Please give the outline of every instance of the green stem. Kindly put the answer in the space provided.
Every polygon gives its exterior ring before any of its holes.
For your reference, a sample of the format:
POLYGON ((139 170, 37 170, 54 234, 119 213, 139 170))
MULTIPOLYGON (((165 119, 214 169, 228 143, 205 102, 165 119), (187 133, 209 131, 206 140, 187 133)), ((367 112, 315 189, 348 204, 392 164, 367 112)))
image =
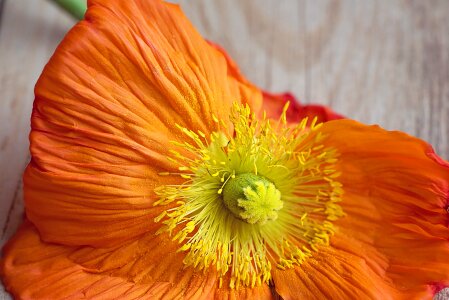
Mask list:
POLYGON ((86 0, 54 0, 52 1, 58 4, 58 5, 69 13, 74 17, 78 19, 79 20, 83 19, 87 8, 86 0))

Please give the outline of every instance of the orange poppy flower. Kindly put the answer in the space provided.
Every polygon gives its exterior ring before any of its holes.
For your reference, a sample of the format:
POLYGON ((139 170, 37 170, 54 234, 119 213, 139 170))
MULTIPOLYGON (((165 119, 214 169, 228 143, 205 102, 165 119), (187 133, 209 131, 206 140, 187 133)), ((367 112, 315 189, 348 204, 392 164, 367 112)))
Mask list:
POLYGON ((394 299, 429 298, 439 289, 449 284, 449 232, 448 225, 449 165, 436 155, 427 143, 399 132, 389 132, 375 126, 366 126, 350 120, 325 121, 339 117, 323 107, 301 107, 293 103, 290 110, 285 103, 287 96, 264 94, 242 76, 235 65, 221 49, 204 41, 176 6, 155 1, 116 1, 90 0, 87 16, 70 31, 54 54, 37 83, 30 138, 32 159, 24 175, 25 202, 27 219, 4 249, 0 272, 7 290, 20 299, 72 299, 85 298, 108 299, 272 299, 275 292, 285 299, 394 299))

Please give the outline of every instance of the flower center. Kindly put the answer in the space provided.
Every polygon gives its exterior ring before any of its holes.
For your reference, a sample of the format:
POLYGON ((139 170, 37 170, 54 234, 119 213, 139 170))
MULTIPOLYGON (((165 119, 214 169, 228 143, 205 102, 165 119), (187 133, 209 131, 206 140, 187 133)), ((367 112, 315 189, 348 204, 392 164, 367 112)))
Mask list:
POLYGON ((208 135, 200 131, 195 132, 184 127, 178 126, 182 134, 179 141, 174 141, 168 160, 174 163, 178 169, 160 173, 161 176, 181 176, 182 184, 161 186, 154 191, 160 197, 154 204, 166 207, 154 220, 162 225, 156 234, 168 233, 172 240, 179 242, 179 251, 184 253, 184 265, 207 271, 211 268, 218 273, 220 287, 225 284, 232 288, 257 286, 270 281, 273 268, 285 269, 300 265, 322 247, 329 245, 329 241, 335 230, 333 222, 344 215, 339 203, 343 192, 342 185, 336 179, 339 175, 336 166, 338 151, 323 144, 325 137, 321 133, 315 119, 308 125, 307 118, 295 126, 286 122, 286 106, 279 120, 267 119, 265 115, 259 120, 248 106, 235 104, 229 120, 224 121, 212 116, 218 130, 208 135))
POLYGON ((250 173, 243 173, 228 181, 223 190, 223 200, 225 205, 234 216, 250 224, 264 224, 270 220, 276 220, 278 217, 277 211, 283 208, 283 203, 281 200, 281 193, 274 185, 274 184, 262 176, 260 176, 250 173))

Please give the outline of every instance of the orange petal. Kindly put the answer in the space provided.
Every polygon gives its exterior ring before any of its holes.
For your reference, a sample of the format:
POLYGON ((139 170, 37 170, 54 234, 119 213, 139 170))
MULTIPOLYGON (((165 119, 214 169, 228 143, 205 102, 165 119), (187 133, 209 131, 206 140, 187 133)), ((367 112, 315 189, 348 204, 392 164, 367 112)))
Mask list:
POLYGON ((355 298, 374 299, 409 299, 412 295, 419 299, 423 297, 431 298, 435 290, 449 284, 449 216, 446 209, 449 201, 449 165, 437 157, 426 143, 403 133, 386 131, 376 126, 365 126, 353 121, 344 120, 325 123, 318 132, 326 136, 324 145, 338 149, 340 155, 336 169, 342 173, 338 180, 343 184, 344 194, 340 204, 347 215, 334 223, 337 229, 336 235, 331 238, 331 247, 321 250, 306 264, 297 268, 294 274, 290 271, 285 275, 278 271, 276 285, 286 298, 295 294, 280 281, 287 275, 289 282, 305 280, 294 277, 310 274, 309 280, 319 287, 323 280, 332 281, 332 293, 346 295, 347 291, 363 286, 370 292, 355 298), (359 265, 350 266, 355 262, 359 265))
POLYGON ((320 105, 303 105, 290 93, 283 93, 277 94, 261 91, 263 95, 263 102, 260 102, 257 97, 258 88, 244 77, 237 65, 223 48, 216 44, 209 41, 209 43, 223 54, 226 59, 228 66, 228 78, 235 80, 240 87, 242 95, 251 101, 250 105, 254 111, 258 111, 262 106, 262 110, 266 111, 269 118, 278 119, 282 113, 286 103, 290 102, 289 110, 287 112, 287 120, 290 122, 299 122, 304 118, 308 117, 310 123, 316 116, 319 123, 321 123, 333 120, 345 118, 344 117, 334 112, 328 107, 320 105))
POLYGON ((218 288, 217 275, 214 271, 203 272, 195 271, 191 268, 183 269, 182 255, 174 251, 173 244, 162 237, 155 240, 148 236, 113 249, 96 249, 88 247, 71 247, 45 243, 40 241, 38 232, 29 221, 25 221, 15 236, 7 245, 4 250, 4 256, 0 262, 0 274, 3 278, 6 289, 16 297, 22 299, 135 299, 139 298, 164 299, 212 299, 236 299, 240 297, 247 299, 270 299, 271 295, 267 286, 251 289, 231 290, 218 288))
POLYGON ((74 248, 41 243, 36 229, 29 222, 25 222, 11 241, 4 247, 4 256, 1 261, 0 272, 6 289, 18 299, 72 299, 89 298, 89 299, 135 298, 157 289, 158 287, 144 286, 137 286, 120 278, 116 277, 99 275, 91 272, 69 260, 68 256, 73 252, 74 248))
POLYGON ((345 194, 341 205, 348 216, 337 222, 340 232, 357 240, 365 246, 374 248, 390 262, 385 275, 403 289, 407 289, 426 284, 449 284, 449 216, 447 209, 449 202, 449 165, 437 157, 429 145, 423 141, 399 132, 388 132, 376 126, 369 127, 350 121, 327 123, 323 127, 323 133, 330 134, 326 144, 335 146, 341 154, 337 168, 343 173, 339 180, 344 186, 345 194))
MULTIPOLYGON (((155 197, 153 189, 162 184, 174 183, 173 179, 158 176, 159 172, 174 170, 174 165, 167 160, 169 141, 181 139, 176 123, 194 130, 201 130, 206 134, 217 128, 213 114, 227 122, 232 102, 242 100, 243 95, 234 80, 228 80, 226 61, 221 54, 203 40, 177 6, 156 1, 90 1, 86 17, 69 32, 47 65, 36 86, 36 96, 32 118, 31 148, 32 160, 25 173, 25 197, 27 216, 38 228, 44 240, 72 245, 111 246, 125 239, 130 239, 148 231, 157 212, 152 207, 155 197)), ((255 91, 252 98, 261 100, 261 92, 255 91)))
POLYGON ((184 252, 176 253, 180 245, 172 241, 166 234, 156 235, 152 232, 140 237, 136 240, 117 247, 100 249, 85 247, 71 254, 69 258, 76 263, 93 272, 107 274, 125 279, 138 284, 151 284, 170 283, 170 288, 164 291, 164 298, 174 299, 182 296, 184 299, 271 299, 271 292, 266 284, 256 288, 244 288, 236 290, 228 289, 229 277, 223 278, 222 288, 219 287, 219 277, 213 266, 206 270, 196 270, 190 267, 186 268, 183 262, 184 252))
POLYGON ((270 113, 267 115, 272 118, 277 119, 281 114, 286 103, 290 102, 289 108, 286 113, 287 120, 290 122, 298 122, 307 117, 308 119, 308 124, 310 124, 316 116, 318 124, 333 120, 342 119, 345 117, 336 113, 326 106, 313 104, 303 105, 290 93, 272 94, 274 93, 263 92, 263 109, 270 113))
POLYGON ((276 290, 284 300, 305 299, 410 299, 427 299, 433 295, 432 287, 423 285, 412 287, 406 290, 402 291, 392 283, 390 278, 386 277, 382 265, 382 260, 373 256, 366 258, 366 253, 350 244, 354 242, 348 238, 343 239, 335 235, 332 247, 322 247, 301 265, 284 271, 275 268, 273 278, 276 290))

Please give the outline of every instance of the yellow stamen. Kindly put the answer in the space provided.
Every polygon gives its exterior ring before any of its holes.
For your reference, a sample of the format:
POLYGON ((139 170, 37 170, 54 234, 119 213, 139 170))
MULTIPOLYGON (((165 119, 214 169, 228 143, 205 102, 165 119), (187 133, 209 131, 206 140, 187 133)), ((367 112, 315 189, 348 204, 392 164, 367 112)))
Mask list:
POLYGON ((230 288, 253 287, 270 281, 272 267, 270 260, 276 260, 275 268, 286 269, 300 265, 317 250, 328 245, 335 230, 332 222, 345 215, 338 203, 343 192, 342 184, 335 180, 340 174, 337 169, 338 155, 335 149, 327 147, 322 143, 326 137, 319 132, 316 116, 309 127, 307 118, 295 126, 287 123, 286 113, 288 108, 287 103, 277 124, 263 115, 263 119, 258 119, 248 106, 235 104, 230 120, 222 120, 212 115, 213 121, 225 128, 225 124, 232 124, 233 132, 228 136, 226 132, 214 132, 209 135, 200 131, 195 132, 177 125, 185 140, 172 143, 176 149, 170 152, 169 160, 178 164, 179 173, 161 172, 161 176, 173 175, 182 177, 185 181, 182 185, 158 187, 155 192, 161 197, 154 205, 168 205, 166 210, 156 217, 155 221, 164 224, 158 232, 174 233, 172 239, 180 243, 179 251, 185 253, 184 265, 204 270, 213 265, 219 274, 220 288, 226 275, 230 271, 230 280, 226 283, 230 288))

